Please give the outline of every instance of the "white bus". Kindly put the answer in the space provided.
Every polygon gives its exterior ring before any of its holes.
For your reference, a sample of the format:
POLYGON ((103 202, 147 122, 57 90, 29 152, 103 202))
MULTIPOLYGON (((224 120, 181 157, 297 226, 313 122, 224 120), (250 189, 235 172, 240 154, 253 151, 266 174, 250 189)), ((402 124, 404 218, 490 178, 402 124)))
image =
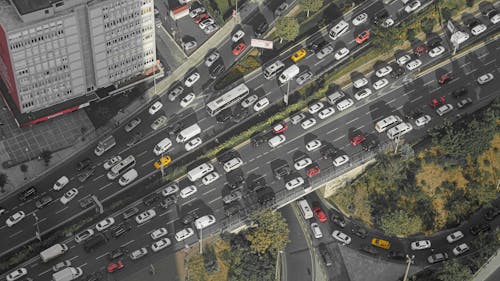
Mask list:
POLYGON ((130 155, 124 159, 120 162, 111 168, 111 169, 107 174, 108 179, 112 180, 116 179, 119 175, 123 173, 129 169, 134 167, 136 163, 134 156, 130 155))
POLYGON ((278 60, 277 61, 265 68, 264 73, 263 73, 265 78, 268 80, 270 80, 274 78, 280 72, 285 69, 285 65, 282 61, 278 60))
POLYGON ((194 182, 209 173, 213 171, 214 169, 213 165, 209 163, 204 163, 200 165, 189 171, 188 170, 187 176, 190 181, 194 182))
POLYGON ((313 213, 311 208, 307 201, 304 199, 300 200, 298 200, 297 203, 302 214, 305 219, 309 219, 313 217, 313 213))
POLYGON ((401 118, 399 116, 395 115, 391 115, 387 117, 377 122, 376 121, 375 128, 377 132, 381 133, 388 129, 388 128, 398 124, 402 122, 401 118))
POLYGON ((212 101, 207 104, 207 111, 209 115, 213 117, 217 115, 221 111, 228 108, 244 99, 248 95, 250 91, 248 87, 243 83, 242 83, 224 94, 216 99, 212 101))

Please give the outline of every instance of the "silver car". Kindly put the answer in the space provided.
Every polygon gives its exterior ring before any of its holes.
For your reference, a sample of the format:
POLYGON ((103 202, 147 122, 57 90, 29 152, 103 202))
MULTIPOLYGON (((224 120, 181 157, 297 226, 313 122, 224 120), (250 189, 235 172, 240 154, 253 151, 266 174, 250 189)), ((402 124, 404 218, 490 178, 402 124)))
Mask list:
POLYGON ((184 88, 180 85, 178 85, 178 86, 171 90, 168 95, 168 99, 171 101, 173 101, 178 97, 184 92, 184 88))
POLYGON ((334 49, 333 47, 334 46, 328 45, 324 47, 316 54, 316 56, 320 61, 328 55, 332 53, 333 53, 334 49))
POLYGON ((194 41, 183 42, 182 45, 185 51, 187 51, 193 49, 197 47, 197 42, 193 40, 194 41))
POLYGON ((136 260, 148 254, 148 253, 147 249, 143 247, 144 248, 141 248, 132 252, 130 255, 130 257, 132 260, 136 260))
POLYGON ((220 57, 220 56, 219 52, 215 51, 209 55, 205 61, 205 65, 208 67, 212 66, 214 62, 216 62, 220 57))
POLYGON ((300 74, 299 75, 296 79, 296 83, 299 85, 303 85, 306 82, 312 78, 313 74, 311 71, 307 71, 300 74))

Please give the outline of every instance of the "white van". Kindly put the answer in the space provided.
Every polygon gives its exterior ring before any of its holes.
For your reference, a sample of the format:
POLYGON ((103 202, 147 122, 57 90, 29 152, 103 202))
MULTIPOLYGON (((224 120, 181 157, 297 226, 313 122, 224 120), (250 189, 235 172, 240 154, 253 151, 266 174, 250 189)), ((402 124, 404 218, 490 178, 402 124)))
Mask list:
POLYGON ((329 32, 329 36, 332 40, 336 40, 339 36, 343 34, 348 30, 349 26, 349 25, 346 21, 342 20, 341 21, 331 28, 329 32))
POLYGON ((282 134, 278 135, 277 135, 268 140, 268 145, 272 148, 276 147, 286 141, 286 137, 282 134))
POLYGON ((283 84, 287 82, 292 79, 299 74, 300 70, 298 66, 294 64, 290 66, 282 72, 278 79, 281 84, 283 84))
POLYGON ((340 111, 342 111, 350 107, 354 104, 353 100, 349 98, 347 98, 337 103, 337 109, 340 111))
POLYGON ((390 129, 387 132, 387 134, 388 138, 392 140, 405 134, 409 132, 413 129, 411 124, 409 123, 402 123, 390 129))
POLYGON ((215 223, 216 221, 215 217, 212 215, 205 215, 195 220, 195 222, 194 222, 197 229, 200 230, 209 226, 215 223))
POLYGON ((119 180, 119 184, 122 186, 125 186, 134 180, 138 177, 138 174, 136 170, 134 169, 132 169, 123 174, 119 180))
POLYGON ((196 123, 184 129, 177 135, 176 140, 177 143, 182 143, 200 134, 201 133, 201 129, 196 123))
POLYGON ((161 141, 155 146, 153 151, 156 156, 158 156, 167 151, 172 145, 172 143, 170 139, 168 138, 166 138, 161 141))
POLYGON ((213 171, 214 169, 213 165, 209 163, 204 163, 200 165, 189 171, 187 174, 188 179, 193 182, 201 178, 207 174, 213 171))
POLYGON ((345 97, 345 93, 341 90, 339 90, 327 96, 327 98, 328 102, 332 105, 335 105, 337 101, 344 98, 345 97))
POLYGON ((307 201, 304 199, 302 200, 298 200, 297 203, 302 214, 304 218, 305 219, 309 219, 313 217, 313 213, 311 208, 307 201))
POLYGON ((389 128, 402 122, 401 118, 399 116, 395 115, 391 115, 379 121, 375 124, 375 128, 377 132, 381 133, 388 129, 389 128))
POLYGON ((264 77, 268 80, 272 79, 280 72, 285 68, 285 64, 281 61, 279 60, 277 61, 265 68, 264 73, 264 77))
POLYGON ((231 171, 236 169, 240 167, 243 163, 242 159, 238 157, 235 157, 224 163, 223 167, 226 173, 228 173, 231 171))

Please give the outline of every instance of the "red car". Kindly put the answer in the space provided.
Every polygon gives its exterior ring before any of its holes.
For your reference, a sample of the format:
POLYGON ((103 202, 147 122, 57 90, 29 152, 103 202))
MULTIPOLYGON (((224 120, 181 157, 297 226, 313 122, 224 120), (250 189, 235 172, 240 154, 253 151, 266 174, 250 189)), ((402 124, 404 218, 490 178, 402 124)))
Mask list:
POLYGON ((244 42, 240 42, 233 50, 232 53, 236 56, 240 55, 246 48, 246 44, 244 42))
POLYGON ((317 165, 309 167, 307 171, 307 175, 308 177, 312 177, 320 173, 320 169, 319 166, 315 166, 317 165))
POLYGON ((202 21, 209 18, 210 17, 208 13, 203 13, 198 15, 193 19, 195 23, 199 24, 202 21))
POLYGON ((112 273, 123 268, 124 266, 123 262, 120 259, 118 262, 109 264, 107 267, 107 271, 110 273, 112 273))
POLYGON ((426 45, 420 45, 416 47, 415 46, 414 53, 418 56, 420 56, 426 53, 427 53, 428 49, 426 45))
POLYGON ((369 30, 366 30, 362 32, 355 38, 355 41, 359 44, 363 43, 364 42, 369 39, 370 35, 370 34, 369 30))
POLYGON ((360 134, 356 135, 351 138, 351 144, 354 146, 356 146, 362 143, 366 140, 366 137, 364 135, 360 134))
POLYGON ((454 77, 450 74, 443 74, 438 81, 438 84, 443 85, 452 80, 453 78, 454 77))
POLYGON ((432 108, 436 108, 437 107, 445 104, 445 102, 446 102, 444 97, 442 95, 441 97, 432 99, 430 105, 432 108))
POLYGON ((276 125, 272 128, 273 133, 275 134, 279 134, 283 133, 288 129, 288 125, 285 123, 280 123, 276 125))
POLYGON ((321 223, 328 221, 328 217, 327 216, 324 212, 320 207, 314 207, 313 210, 315 215, 321 223))

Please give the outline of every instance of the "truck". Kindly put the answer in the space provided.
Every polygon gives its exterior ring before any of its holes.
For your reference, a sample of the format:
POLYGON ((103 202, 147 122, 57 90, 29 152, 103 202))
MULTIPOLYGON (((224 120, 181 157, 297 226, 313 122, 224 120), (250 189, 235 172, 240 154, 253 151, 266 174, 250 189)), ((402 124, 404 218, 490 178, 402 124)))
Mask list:
POLYGON ((94 152, 96 156, 100 156, 104 154, 107 151, 116 145, 116 141, 114 137, 111 135, 109 135, 109 136, 99 141, 96 148, 95 148, 94 152))
POLYGON ((52 281, 69 281, 74 280, 78 278, 83 275, 83 270, 79 267, 69 267, 57 272, 52 275, 52 281))
POLYGON ((198 124, 194 124, 184 129, 177 135, 176 139, 177 143, 182 143, 200 134, 201 133, 201 129, 198 124))
POLYGON ((41 252, 40 253, 40 258, 41 258, 43 262, 48 262, 48 261, 57 257, 63 254, 67 251, 68 251, 68 248, 66 244, 58 243, 48 248, 41 252))

